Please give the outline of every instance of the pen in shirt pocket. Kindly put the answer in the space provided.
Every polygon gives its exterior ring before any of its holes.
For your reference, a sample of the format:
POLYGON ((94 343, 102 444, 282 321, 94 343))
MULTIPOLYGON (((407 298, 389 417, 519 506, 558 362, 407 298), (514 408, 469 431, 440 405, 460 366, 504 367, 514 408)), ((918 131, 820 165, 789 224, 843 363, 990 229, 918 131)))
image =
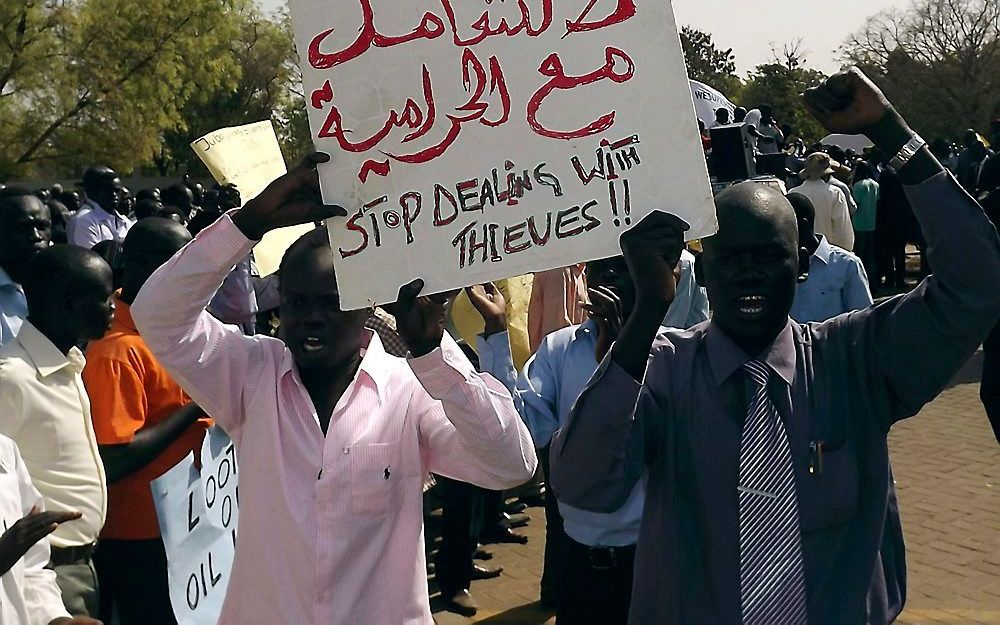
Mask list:
POLYGON ((823 456, 825 445, 825 441, 812 441, 810 444, 810 454, 809 471, 811 475, 821 475, 823 470, 823 456))

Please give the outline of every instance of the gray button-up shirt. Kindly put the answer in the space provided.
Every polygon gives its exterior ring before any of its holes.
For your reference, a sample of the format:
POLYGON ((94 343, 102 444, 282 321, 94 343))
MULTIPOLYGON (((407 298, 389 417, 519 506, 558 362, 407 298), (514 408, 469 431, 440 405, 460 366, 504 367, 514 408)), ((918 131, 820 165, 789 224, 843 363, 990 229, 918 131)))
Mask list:
POLYGON ((554 438, 551 462, 553 488, 560 500, 585 509, 608 512, 620 506, 645 468, 648 472, 647 496, 637 556, 630 624, 635 625, 723 625, 740 623, 738 494, 739 451, 746 404, 742 364, 753 357, 765 361, 774 372, 768 390, 789 435, 799 503, 810 625, 889 623, 897 613, 879 554, 886 512, 889 469, 886 436, 892 423, 911 416, 938 394, 979 345, 1000 314, 1000 239, 980 208, 949 175, 943 173, 906 190, 929 244, 928 259, 935 272, 913 291, 868 309, 845 314, 823 323, 801 325, 791 321, 763 354, 746 354, 710 321, 685 332, 663 333, 653 345, 644 384, 639 384, 607 357, 580 398, 566 426, 554 438), (810 444, 823 442, 822 470, 809 471, 816 460, 810 444))

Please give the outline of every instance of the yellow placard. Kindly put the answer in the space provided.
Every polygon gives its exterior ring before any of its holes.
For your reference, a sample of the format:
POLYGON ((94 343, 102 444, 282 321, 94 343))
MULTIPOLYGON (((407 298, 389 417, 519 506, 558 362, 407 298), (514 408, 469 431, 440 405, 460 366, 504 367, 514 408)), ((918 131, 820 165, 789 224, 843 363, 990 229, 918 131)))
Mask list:
MULTIPOLYGON (((236 184, 244 202, 256 197, 270 182, 287 172, 271 121, 267 120, 241 126, 223 128, 207 134, 191 143, 192 148, 207 167, 218 184, 236 184)), ((277 270, 285 250, 304 233, 312 229, 312 225, 303 225, 276 230, 269 233, 254 248, 255 264, 263 277, 277 270)))

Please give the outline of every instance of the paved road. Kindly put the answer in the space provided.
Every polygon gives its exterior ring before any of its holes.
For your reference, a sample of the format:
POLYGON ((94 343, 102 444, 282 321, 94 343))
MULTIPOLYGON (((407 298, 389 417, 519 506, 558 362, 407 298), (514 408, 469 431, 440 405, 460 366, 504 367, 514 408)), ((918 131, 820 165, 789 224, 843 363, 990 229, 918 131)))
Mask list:
MULTIPOLYGON (((962 625, 986 624, 1000 625, 1000 447, 994 439, 978 399, 978 376, 979 360, 977 356, 957 378, 954 384, 915 418, 896 426, 889 438, 908 551, 909 592, 906 612, 897 622, 903 625, 947 624, 962 625)), ((476 619, 467 619, 445 612, 436 612, 439 625, 465 625, 472 622, 496 625, 554 625, 552 614, 540 609, 536 603, 543 542, 544 513, 540 508, 529 509, 534 522, 525 530, 532 540, 526 546, 493 546, 496 556, 491 564, 503 564, 506 573, 498 579, 474 583, 472 591, 482 608, 476 619)))

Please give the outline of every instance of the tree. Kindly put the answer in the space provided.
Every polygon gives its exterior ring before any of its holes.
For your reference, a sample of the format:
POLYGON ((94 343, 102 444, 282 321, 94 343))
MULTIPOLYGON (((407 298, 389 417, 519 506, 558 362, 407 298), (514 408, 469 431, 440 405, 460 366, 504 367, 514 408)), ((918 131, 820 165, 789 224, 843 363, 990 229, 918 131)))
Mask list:
POLYGON ((827 77, 822 72, 805 67, 806 60, 801 50, 801 41, 784 46, 781 53, 773 50, 773 60, 769 63, 758 65, 750 75, 744 87, 741 100, 746 108, 750 109, 763 104, 771 105, 775 119, 780 123, 789 123, 796 133, 808 143, 815 142, 823 138, 826 134, 821 126, 806 109, 800 94, 806 89, 817 85, 827 77))
POLYGON ((940 136, 956 137, 967 127, 985 129, 990 118, 1000 114, 1000 4, 995 0, 917 0, 908 10, 884 11, 870 18, 866 26, 848 39, 843 48, 844 60, 860 66, 875 80, 915 129, 929 137, 940 136))
POLYGON ((302 131, 301 121, 305 121, 304 135, 308 143, 309 133, 305 113, 305 105, 289 15, 282 13, 272 19, 264 16, 255 5, 247 5, 235 12, 234 19, 237 24, 237 35, 229 44, 229 53, 236 62, 237 69, 233 82, 219 85, 216 89, 204 89, 195 94, 182 109, 179 123, 164 134, 163 149, 156 159, 156 165, 165 176, 170 168, 185 163, 189 171, 206 172, 203 166, 189 146, 192 141, 218 128, 271 119, 287 156, 295 162, 304 154, 300 138, 302 131))
POLYGON ((734 101, 738 96, 742 83, 736 73, 735 59, 732 48, 721 50, 713 43, 711 35, 688 26, 681 28, 680 36, 689 78, 701 82, 714 88, 734 101))
POLYGON ((212 89, 229 81, 236 70, 235 59, 225 53, 227 44, 235 36, 230 13, 234 0, 33 0, 5 0, 0 5, 0 115, 0 144, 5 145, 0 161, 0 180, 16 175, 79 173, 80 168, 99 161, 125 171, 147 162, 158 150, 162 132, 178 123, 183 105, 198 89, 212 89))

